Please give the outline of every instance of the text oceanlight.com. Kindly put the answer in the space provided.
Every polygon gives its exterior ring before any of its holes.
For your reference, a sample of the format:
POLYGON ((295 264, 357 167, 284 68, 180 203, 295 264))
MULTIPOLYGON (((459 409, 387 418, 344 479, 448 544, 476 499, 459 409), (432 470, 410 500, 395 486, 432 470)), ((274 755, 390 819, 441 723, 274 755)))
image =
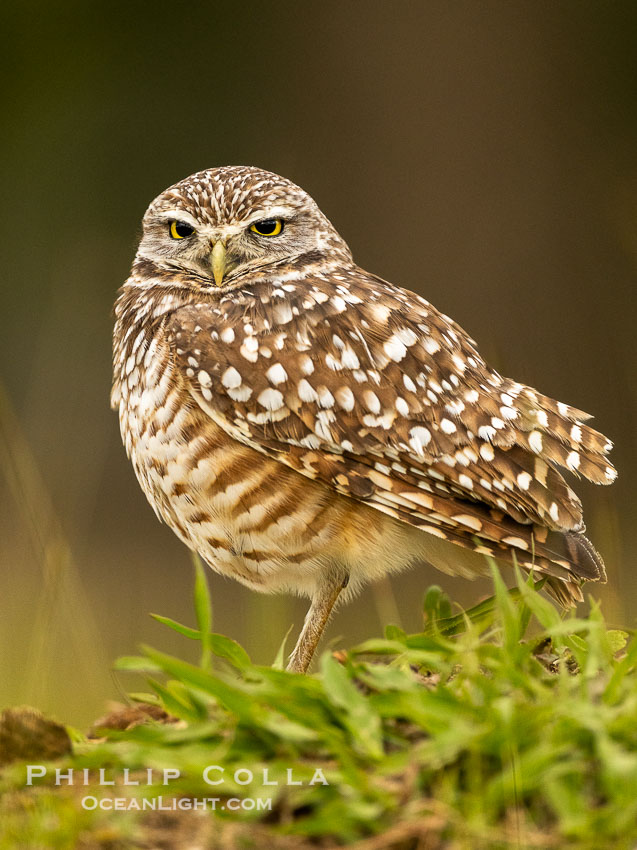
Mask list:
POLYGON ((218 797, 204 798, 174 798, 161 796, 143 799, 119 797, 109 797, 99 798, 95 796, 86 796, 81 799, 82 808, 88 811, 98 809, 108 811, 145 811, 149 810, 158 811, 182 811, 186 810, 201 811, 209 810, 248 811, 272 811, 272 798, 222 798, 218 797))

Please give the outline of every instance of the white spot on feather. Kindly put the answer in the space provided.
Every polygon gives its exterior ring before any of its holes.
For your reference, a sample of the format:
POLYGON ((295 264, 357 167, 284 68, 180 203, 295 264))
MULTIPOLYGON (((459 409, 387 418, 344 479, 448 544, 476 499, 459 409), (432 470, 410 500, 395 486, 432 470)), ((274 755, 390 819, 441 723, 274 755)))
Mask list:
POLYGON ((252 389, 244 385, 236 386, 228 389, 228 396, 234 400, 240 402, 244 402, 248 400, 252 394, 252 389))
MULTIPOLYGON (((250 362, 255 363, 258 359, 258 352, 252 348, 249 348, 245 343, 240 347, 240 352, 243 357, 250 362)), ((257 340, 253 337, 249 337, 246 341, 247 342, 251 339, 257 340)))
POLYGON ((484 443, 480 445, 480 455, 485 461, 490 462, 494 460, 495 454, 493 446, 489 443, 484 443))
POLYGON ((431 439, 431 433, 425 427, 419 426, 415 426, 409 431, 410 437, 409 444, 417 454, 423 454, 423 448, 427 446, 431 439))
POLYGON ((500 413, 503 419, 513 420, 518 417, 518 412, 515 408, 506 406, 502 406, 500 409, 500 413))
POLYGON ((407 349, 404 343, 398 338, 397 334, 395 334, 383 343, 383 350, 390 359, 396 362, 400 362, 406 355, 407 349))
POLYGON ((274 363, 266 372, 266 376, 272 384, 277 385, 286 381, 288 376, 283 366, 279 363, 274 363))
POLYGON ((409 328, 401 328, 395 332, 395 336, 396 336, 408 347, 416 343, 418 338, 414 331, 409 328))
POLYGON ((272 411, 279 410, 284 404, 284 399, 282 393, 278 390, 269 388, 262 391, 257 398, 259 404, 266 409, 272 411))
POLYGON ((314 429, 317 435, 325 440, 330 441, 332 440, 332 434, 328 423, 335 418, 331 412, 332 411, 320 410, 315 420, 315 425, 314 429))
POLYGON ((307 447, 311 449, 318 449, 321 444, 320 439, 315 434, 311 433, 301 439, 299 442, 303 447, 307 447))
POLYGON ((366 390, 363 395, 363 399, 366 406, 369 411, 374 414, 379 414, 381 409, 380 401, 374 392, 370 390, 366 390))
POLYGON ((375 319, 380 323, 385 323, 388 319, 390 315, 390 310, 387 306, 376 303, 372 303, 371 310, 375 319))
POLYGON ((458 450, 455 454, 455 458, 457 462, 463 466, 469 466, 471 461, 469 457, 465 454, 464 450, 458 450))
POLYGON ((290 304, 286 301, 278 301, 273 307, 273 319, 279 324, 287 324, 292 320, 293 316, 290 304))
POLYGON ((335 397, 337 402, 341 408, 347 412, 352 411, 355 405, 355 398, 350 388, 346 386, 343 386, 336 390, 335 397))
POLYGON ((334 403, 334 397, 327 387, 322 385, 317 388, 319 404, 322 408, 329 408, 333 407, 334 403))
POLYGON ((493 439, 496 435, 496 430, 490 425, 479 426, 478 433, 479 437, 485 441, 489 441, 493 439))
POLYGON ((347 305, 343 298, 337 295, 336 296, 332 296, 331 301, 332 304, 339 314, 347 309, 347 305))
POLYGON ((307 403, 313 403, 319 398, 316 392, 306 379, 300 379, 298 386, 298 392, 300 400, 307 403))
POLYGON ((403 378, 403 382, 406 389, 411 392, 415 393, 417 392, 417 388, 410 376, 404 373, 403 378))
POLYGON ((313 362, 310 356, 305 354, 300 357, 299 362, 301 370, 304 375, 311 375, 314 371, 314 367, 313 362))
POLYGON ((452 518, 453 520, 470 528, 478 532, 482 531, 482 522, 476 517, 471 515, 465 514, 461 514, 459 515, 454 515, 452 518))
POLYGON ((409 406, 405 399, 399 396, 395 400, 395 407, 397 411, 400 415, 407 418, 410 414, 409 406))
POLYGON ((253 336, 248 336, 244 339, 243 346, 247 350, 255 353, 258 349, 258 340, 253 336))
POLYGON ((525 550, 529 550, 529 543, 520 537, 510 536, 509 537, 503 538, 502 541, 504 544, 525 550))
POLYGON ((533 477, 527 472, 523 471, 517 475, 517 482, 519 487, 523 490, 528 490, 533 477))
POLYGON ((353 369, 359 369, 360 365, 359 358, 351 347, 348 344, 343 350, 341 356, 341 362, 344 368, 353 369))
POLYGON ((460 415, 466 407, 463 402, 459 400, 455 400, 450 402, 446 406, 447 410, 451 413, 455 415, 460 415))

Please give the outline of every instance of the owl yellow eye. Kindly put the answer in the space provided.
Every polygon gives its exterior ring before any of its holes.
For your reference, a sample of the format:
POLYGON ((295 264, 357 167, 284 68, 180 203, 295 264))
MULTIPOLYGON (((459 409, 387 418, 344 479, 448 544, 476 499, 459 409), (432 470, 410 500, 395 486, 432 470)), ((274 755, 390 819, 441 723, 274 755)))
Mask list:
POLYGON ((173 239, 183 239, 193 234, 194 228, 189 225, 179 221, 175 220, 170 223, 170 234, 173 239))
POLYGON ((283 221, 280 219, 264 219, 266 220, 258 221, 251 225, 250 230, 262 236, 277 236, 283 231, 283 221))

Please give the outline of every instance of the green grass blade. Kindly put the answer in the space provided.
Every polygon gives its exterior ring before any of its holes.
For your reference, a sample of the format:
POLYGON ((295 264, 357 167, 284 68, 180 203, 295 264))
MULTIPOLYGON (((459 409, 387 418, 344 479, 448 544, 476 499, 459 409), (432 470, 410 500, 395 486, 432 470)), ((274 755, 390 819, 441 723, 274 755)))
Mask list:
POLYGON ((115 670, 123 672, 146 673, 155 673, 161 671, 161 667, 146 656, 121 656, 114 662, 113 667, 115 670))
POLYGON ((288 629, 277 651, 277 653, 273 662, 272 667, 277 670, 283 670, 285 666, 286 653, 285 649, 288 638, 293 628, 292 624, 288 629))
POLYGON ((181 624, 170 618, 159 614, 151 613, 150 615, 153 619, 162 624, 167 626, 178 633, 190 639, 201 640, 201 631, 181 624))
POLYGON ((212 651, 210 637, 212 630, 212 606, 205 568, 196 552, 192 557, 195 568, 194 601, 197 621, 201 637, 201 658, 200 664, 203 670, 210 670, 212 666, 212 651))
POLYGON ((373 709, 370 702, 361 693, 351 678, 348 669, 336 661, 330 654, 326 653, 321 657, 321 669, 325 691, 331 703, 343 710, 345 714, 344 722, 361 751, 374 758, 381 758, 383 752, 380 717, 373 709))

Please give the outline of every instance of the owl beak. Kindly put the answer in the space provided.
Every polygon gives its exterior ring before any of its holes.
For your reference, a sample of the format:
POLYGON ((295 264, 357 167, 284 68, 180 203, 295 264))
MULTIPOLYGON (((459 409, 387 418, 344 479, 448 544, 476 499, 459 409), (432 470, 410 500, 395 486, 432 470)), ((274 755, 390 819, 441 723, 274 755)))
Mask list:
POLYGON ((226 247, 220 239, 214 244, 211 261, 213 275, 216 286, 221 286, 227 269, 227 256, 226 247))

